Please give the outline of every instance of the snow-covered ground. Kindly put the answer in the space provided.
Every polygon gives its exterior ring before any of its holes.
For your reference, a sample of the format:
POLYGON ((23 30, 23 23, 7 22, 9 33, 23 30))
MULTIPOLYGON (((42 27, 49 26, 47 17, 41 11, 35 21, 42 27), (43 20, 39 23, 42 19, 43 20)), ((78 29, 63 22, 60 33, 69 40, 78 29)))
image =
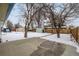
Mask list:
MULTIPOLYGON (((11 41, 18 40, 25 39, 24 36, 24 32, 8 32, 6 33, 2 33, 2 42, 11 41)), ((27 34, 27 38, 38 37, 49 35, 51 34, 49 33, 42 33, 32 32, 28 32, 27 34)))
MULTIPOLYGON (((78 44, 74 41, 74 38, 71 39, 70 36, 70 34, 63 34, 59 35, 62 37, 58 38, 57 39, 57 34, 46 33, 42 33, 32 32, 28 32, 28 36, 27 34, 28 37, 27 38, 37 37, 41 37, 40 38, 52 41, 54 41, 66 44, 73 46, 77 48, 77 52, 79 52, 79 48, 78 44), (73 39, 73 40, 72 41, 72 39, 73 39)), ((6 42, 7 40, 10 41, 19 40, 26 39, 24 37, 24 33, 22 32, 10 32, 8 33, 2 33, 2 42, 6 42)))

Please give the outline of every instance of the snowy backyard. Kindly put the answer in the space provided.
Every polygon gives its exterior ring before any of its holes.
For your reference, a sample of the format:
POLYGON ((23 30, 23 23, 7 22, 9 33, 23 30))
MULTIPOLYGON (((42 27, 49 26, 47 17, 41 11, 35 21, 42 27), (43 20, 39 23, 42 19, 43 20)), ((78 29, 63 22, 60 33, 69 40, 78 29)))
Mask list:
MULTIPOLYGON (((62 43, 76 47, 78 49, 75 51, 79 52, 79 48, 78 44, 74 41, 74 38, 71 39, 70 36, 70 34, 61 34, 60 37, 62 38, 57 38, 57 34, 46 33, 42 33, 32 32, 28 32, 28 34, 27 38, 39 37, 42 39, 46 39, 46 40, 58 42, 62 43)), ((11 32, 7 33, 2 33, 2 42, 13 41, 19 40, 26 39, 25 37, 24 39, 24 33, 22 32, 11 32)))
POLYGON ((22 3, 23 4, 18 3, 12 4, 13 3, 9 4, 4 4, 6 3, 2 4, 1 3, 0 10, 0 15, 1 13, 0 20, 0 55, 19 55, 23 56, 22 55, 32 56, 36 55, 34 56, 55 56, 72 55, 79 56, 79 4, 75 3, 77 4, 66 3, 68 4, 60 3, 61 4, 53 3, 22 3))
MULTIPOLYGON (((2 33, 2 42, 11 41, 18 40, 25 39, 24 36, 24 32, 12 32, 8 33, 2 33)), ((32 32, 28 32, 27 37, 27 38, 38 37, 49 35, 51 34, 49 33, 42 33, 32 32)))

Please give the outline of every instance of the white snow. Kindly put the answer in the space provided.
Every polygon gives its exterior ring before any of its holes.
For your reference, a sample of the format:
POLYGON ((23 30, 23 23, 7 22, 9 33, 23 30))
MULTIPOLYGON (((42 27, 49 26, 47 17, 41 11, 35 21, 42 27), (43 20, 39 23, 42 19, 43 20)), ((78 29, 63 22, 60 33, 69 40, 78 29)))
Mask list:
POLYGON ((2 42, 11 41, 22 39, 24 39, 23 34, 24 33, 18 32, 8 32, 6 33, 2 33, 2 42))
MULTIPOLYGON (((24 36, 24 32, 11 32, 3 33, 2 31, 2 42, 11 41, 18 40, 25 39, 24 36)), ((42 33, 32 32, 28 32, 27 34, 27 38, 38 37, 49 35, 51 33, 42 33)))
POLYGON ((73 45, 74 41, 71 41, 70 34, 61 34, 59 39, 58 37, 57 39, 57 34, 53 34, 55 35, 45 36, 47 37, 41 37, 42 39, 46 39, 52 41, 60 42, 65 43, 71 45, 73 45))

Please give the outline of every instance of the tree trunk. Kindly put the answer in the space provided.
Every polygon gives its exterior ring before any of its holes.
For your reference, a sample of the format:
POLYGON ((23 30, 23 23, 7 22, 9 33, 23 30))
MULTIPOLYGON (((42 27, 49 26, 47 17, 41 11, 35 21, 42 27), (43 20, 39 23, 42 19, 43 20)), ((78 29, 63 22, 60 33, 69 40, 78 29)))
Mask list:
MULTIPOLYGON (((1 43, 1 31, 0 31, 0 43, 1 43)), ((0 29, 1 30, 1 29, 0 29)))
POLYGON ((1 36, 0 38, 0 44, 1 42, 1 36))
POLYGON ((60 28, 55 29, 57 30, 57 38, 60 38, 60 28))
POLYGON ((41 25, 39 21, 38 26, 38 28, 41 28, 41 25))
POLYGON ((24 37, 27 38, 27 33, 28 29, 26 28, 26 24, 25 26, 25 30, 24 37))
POLYGON ((32 30, 34 29, 33 26, 33 22, 31 22, 31 26, 32 30))

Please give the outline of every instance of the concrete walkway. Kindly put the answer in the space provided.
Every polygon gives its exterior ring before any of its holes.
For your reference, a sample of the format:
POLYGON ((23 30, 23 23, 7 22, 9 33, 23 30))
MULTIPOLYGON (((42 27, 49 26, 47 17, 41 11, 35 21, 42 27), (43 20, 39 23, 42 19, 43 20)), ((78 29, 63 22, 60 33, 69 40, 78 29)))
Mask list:
MULTIPOLYGON (((43 42, 46 41, 46 40, 38 38, 30 38, 28 39, 20 40, 9 42, 4 43, 0 43, 0 55, 5 56, 28 56, 36 50, 37 50, 38 46, 43 42)), ((67 45, 66 44, 66 48, 63 54, 61 55, 64 56, 79 56, 79 53, 77 53, 75 48, 71 46, 67 45)), ((41 51, 40 50, 40 52, 41 52, 41 51)))
POLYGON ((75 40, 75 39, 70 37, 70 34, 60 34, 60 38, 57 38, 57 34, 53 34, 53 35, 46 36, 44 37, 40 37, 41 39, 45 39, 51 41, 53 41, 61 43, 75 47, 77 52, 79 53, 79 45, 75 40))
POLYGON ((65 50, 63 54, 61 55, 64 56, 79 56, 79 53, 77 53, 76 48, 72 46, 67 45, 65 50))
POLYGON ((46 40, 37 39, 39 38, 31 38, 29 39, 19 40, 10 42, 2 43, 0 43, 0 55, 5 56, 28 56, 34 51, 35 51, 40 44, 46 40))

